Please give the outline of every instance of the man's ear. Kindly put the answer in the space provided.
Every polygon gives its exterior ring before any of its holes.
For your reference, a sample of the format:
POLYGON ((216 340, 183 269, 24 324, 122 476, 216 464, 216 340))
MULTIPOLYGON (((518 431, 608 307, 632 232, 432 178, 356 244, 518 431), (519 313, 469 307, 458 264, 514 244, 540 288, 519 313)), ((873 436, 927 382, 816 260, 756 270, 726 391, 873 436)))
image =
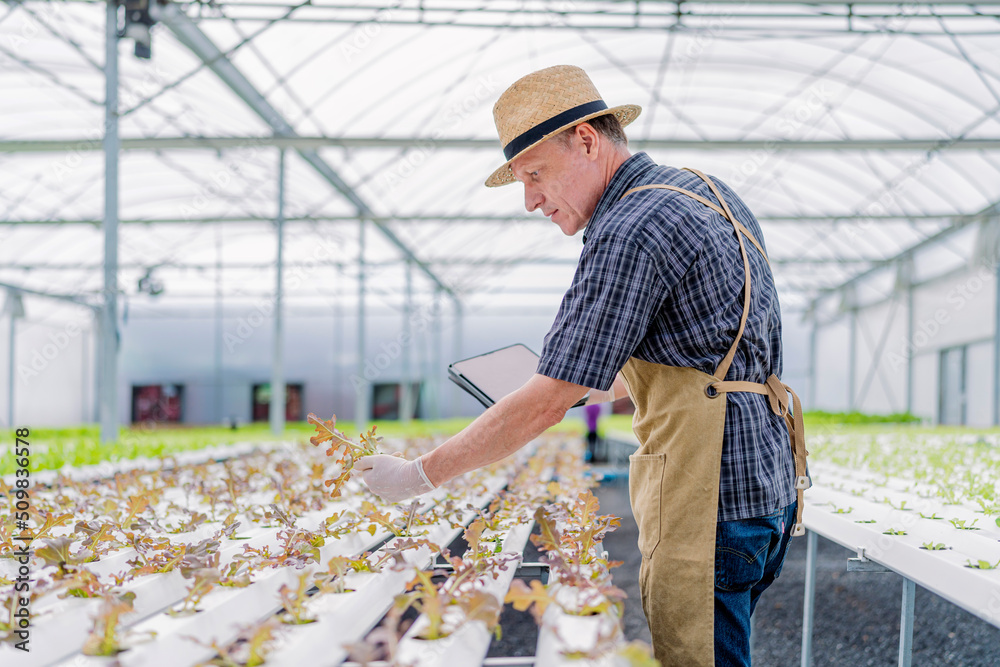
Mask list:
POLYGON ((598 156, 598 133, 589 123, 583 122, 576 126, 576 133, 583 144, 589 159, 593 160, 598 156))

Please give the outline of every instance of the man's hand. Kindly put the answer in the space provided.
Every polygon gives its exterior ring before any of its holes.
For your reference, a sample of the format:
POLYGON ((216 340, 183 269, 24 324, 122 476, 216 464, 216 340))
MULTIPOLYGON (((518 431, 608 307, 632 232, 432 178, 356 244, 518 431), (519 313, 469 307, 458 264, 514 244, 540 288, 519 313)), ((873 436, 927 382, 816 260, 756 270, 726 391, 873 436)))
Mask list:
POLYGON ((398 502, 429 491, 435 488, 424 474, 420 458, 410 461, 396 456, 382 455, 372 455, 360 458, 355 464, 355 469, 360 470, 364 481, 372 492, 389 502, 398 502))
POLYGON ((423 469, 429 481, 439 485, 459 475, 500 460, 516 451, 551 426, 560 422, 568 409, 588 391, 586 387, 536 374, 520 388, 503 398, 484 412, 470 425, 438 447, 422 456, 423 469))

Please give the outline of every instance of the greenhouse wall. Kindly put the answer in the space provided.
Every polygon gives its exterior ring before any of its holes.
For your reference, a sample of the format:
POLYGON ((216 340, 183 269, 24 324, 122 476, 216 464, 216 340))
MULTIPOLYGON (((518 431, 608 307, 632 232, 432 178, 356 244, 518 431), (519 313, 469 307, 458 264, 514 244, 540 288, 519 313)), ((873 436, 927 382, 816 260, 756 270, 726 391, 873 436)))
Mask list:
POLYGON ((849 319, 845 317, 818 328, 816 335, 814 362, 817 376, 811 381, 810 386, 814 388, 815 396, 810 397, 809 405, 814 409, 818 409, 836 412, 847 410, 848 404, 848 369, 846 361, 849 357, 849 319))
MULTIPOLYGON (((239 329, 248 309, 233 307, 223 321, 222 372, 222 392, 216 390, 215 327, 212 309, 166 307, 159 311, 132 312, 122 326, 118 391, 119 418, 124 425, 131 421, 131 392, 134 385, 184 385, 183 422, 227 424, 231 417, 241 424, 250 422, 252 385, 271 382, 274 322, 270 320, 250 329, 239 329)), ((93 319, 89 311, 49 304, 45 320, 34 318, 29 306, 27 320, 17 320, 15 375, 15 422, 40 426, 62 426, 96 421, 93 319)), ((303 384, 302 416, 309 412, 353 418, 355 407, 353 376, 357 376, 357 321, 353 315, 338 318, 306 308, 292 307, 285 321, 285 381, 303 384)), ((513 316, 506 310, 471 312, 464 317, 461 350, 455 348, 453 311, 445 304, 437 355, 431 345, 432 323, 414 325, 410 351, 413 377, 438 381, 441 417, 479 414, 482 406, 447 380, 446 367, 458 353, 464 357, 520 341, 539 352, 555 312, 513 316)), ((402 329, 400 312, 384 307, 369 307, 366 364, 369 381, 393 383, 403 378, 402 329)), ((7 361, 9 318, 0 318, 0 423, 7 425, 7 361)), ((425 417, 430 417, 429 393, 424 397, 425 417)), ((428 393, 436 389, 428 382, 428 393)))
MULTIPOLYGON (((271 381, 273 320, 248 329, 239 325, 247 321, 246 308, 233 308, 223 320, 221 391, 216 382, 216 336, 212 308, 141 310, 133 307, 122 327, 118 393, 119 417, 123 425, 132 421, 132 387, 150 385, 183 385, 183 423, 250 423, 252 386, 271 381)), ((61 306, 44 321, 18 321, 17 366, 30 368, 45 353, 54 354, 52 338, 60 340, 67 327, 80 327, 81 333, 66 338, 72 342, 33 376, 16 380, 15 422, 44 426, 63 426, 96 421, 93 319, 89 312, 61 306)), ((357 374, 357 323, 353 315, 337 319, 326 313, 293 306, 285 322, 285 381, 303 385, 302 417, 310 412, 354 418, 355 396, 351 378, 357 374)), ((555 313, 536 311, 514 317, 505 309, 482 309, 465 315, 460 356, 470 356, 519 341, 539 352, 555 313)), ((441 393, 440 417, 478 415, 483 407, 447 380, 446 367, 456 357, 452 311, 445 306, 437 374, 432 376, 431 324, 416 326, 410 348, 414 378, 424 379, 426 392, 435 391, 428 379, 438 381, 441 393)), ((371 382, 396 383, 403 378, 401 315, 393 309, 381 307, 369 309, 366 366, 371 382)), ((783 323, 784 370, 782 379, 808 401, 809 381, 808 326, 795 311, 786 312, 783 323)), ((0 319, 1 368, 6 369, 8 318, 0 319)), ((0 421, 7 423, 7 386, 5 371, 0 387, 0 421)), ((423 418, 431 416, 429 392, 423 398, 423 418)))
POLYGON ((847 311, 817 326, 816 408, 830 410, 851 408, 870 413, 900 412, 907 408, 907 363, 912 357, 911 411, 926 421, 938 423, 962 423, 973 426, 987 426, 993 423, 994 381, 994 340, 996 292, 995 270, 990 265, 972 264, 912 287, 912 334, 908 333, 910 310, 907 289, 897 290, 867 305, 859 305, 853 320, 855 352, 851 360, 851 311, 847 311))
POLYGON ((924 419, 935 422, 939 421, 938 406, 939 395, 938 390, 938 373, 939 367, 937 354, 916 354, 913 359, 913 396, 912 413, 924 419))
MULTIPOLYGON (((214 422, 214 324, 209 314, 205 319, 136 318, 129 323, 122 355, 122 372, 130 383, 183 383, 193 391, 187 399, 185 421, 196 423, 214 422), (167 367, 163 359, 173 360, 167 367)), ((352 315, 340 318, 297 311, 285 317, 285 382, 303 384, 303 412, 354 418, 355 404, 353 377, 357 377, 357 319, 352 315)), ((482 407, 447 381, 446 368, 456 355, 469 356, 520 341, 539 352, 553 315, 511 317, 501 313, 480 312, 468 315, 463 323, 461 352, 455 350, 453 313, 445 306, 437 354, 431 344, 432 323, 416 327, 409 348, 413 376, 431 385, 436 381, 441 392, 440 416, 477 414, 482 407)), ((252 384, 270 382, 273 329, 270 321, 243 339, 226 338, 223 348, 223 422, 231 416, 245 424, 250 418, 252 384)), ((400 313, 386 308, 369 308, 365 361, 366 379, 376 383, 396 383, 403 379, 402 325, 400 313)), ((223 332, 234 332, 240 318, 225 318, 223 332)), ((427 393, 422 417, 432 416, 427 393)), ((128 416, 126 400, 121 401, 123 419, 128 416)))
POLYGON ((969 345, 968 353, 967 380, 968 391, 966 393, 968 420, 969 425, 992 425, 993 377, 993 364, 994 354, 992 341, 969 345))
POLYGON ((793 389, 806 404, 812 399, 809 395, 810 387, 810 371, 809 340, 811 332, 811 324, 803 320, 801 312, 783 308, 782 325, 782 352, 783 358, 781 379, 793 389))
MULTIPOLYGON (((93 318, 88 310, 70 306, 62 306, 38 308, 40 304, 25 298, 26 318, 16 320, 14 378, 15 391, 14 422, 21 424, 50 425, 78 424, 94 419, 94 347, 93 318)), ((0 389, 0 423, 8 425, 8 391, 10 319, 4 316, 0 321, 0 368, 4 369, 0 389)))
POLYGON ((895 349, 902 350, 906 339, 906 305, 904 295, 894 295, 889 301, 874 305, 859 312, 855 322, 854 338, 857 350, 854 361, 854 380, 852 405, 856 407, 863 406, 863 411, 877 413, 904 412, 906 404, 906 364, 904 355, 895 355, 888 353, 895 349))

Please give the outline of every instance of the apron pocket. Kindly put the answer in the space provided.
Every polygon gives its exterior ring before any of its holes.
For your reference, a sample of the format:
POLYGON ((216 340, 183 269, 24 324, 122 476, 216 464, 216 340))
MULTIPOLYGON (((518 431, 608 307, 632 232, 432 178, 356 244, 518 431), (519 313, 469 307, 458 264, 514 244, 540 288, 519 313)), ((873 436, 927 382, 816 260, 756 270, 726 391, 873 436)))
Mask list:
POLYGON ((630 500, 634 516, 639 530, 638 546, 643 558, 650 558, 660 540, 661 506, 661 488, 666 454, 630 455, 629 486, 630 500))

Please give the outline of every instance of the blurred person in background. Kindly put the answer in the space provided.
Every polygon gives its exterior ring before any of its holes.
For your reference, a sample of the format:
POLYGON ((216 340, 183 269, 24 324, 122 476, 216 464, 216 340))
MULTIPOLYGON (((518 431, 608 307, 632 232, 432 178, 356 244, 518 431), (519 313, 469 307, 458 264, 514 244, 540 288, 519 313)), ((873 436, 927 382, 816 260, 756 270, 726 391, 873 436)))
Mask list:
POLYGON ((602 406, 598 403, 590 403, 584 406, 585 419, 587 430, 587 449, 585 455, 585 461, 595 463, 606 462, 606 457, 600 454, 599 447, 598 423, 602 412, 602 406))

